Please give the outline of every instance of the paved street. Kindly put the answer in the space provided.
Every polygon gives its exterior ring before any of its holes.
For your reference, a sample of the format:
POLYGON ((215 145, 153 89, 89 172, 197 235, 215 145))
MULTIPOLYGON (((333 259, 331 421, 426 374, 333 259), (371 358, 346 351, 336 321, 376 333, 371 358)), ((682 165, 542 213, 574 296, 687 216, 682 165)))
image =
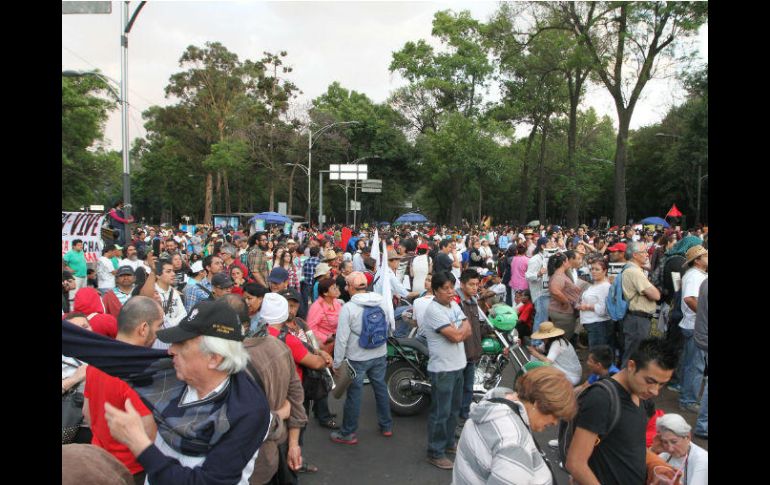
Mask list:
MULTIPOLYGON (((310 484, 379 484, 408 483, 430 485, 447 484, 451 482, 451 471, 444 471, 429 465, 425 459, 426 455, 427 411, 416 417, 394 417, 394 437, 386 438, 379 435, 377 426, 374 396, 369 385, 364 388, 358 434, 359 444, 351 446, 332 443, 329 438, 330 430, 320 427, 312 417, 305 436, 304 459, 319 467, 319 473, 300 475, 300 482, 310 484)), ((547 441, 556 437, 556 427, 536 434, 536 439, 547 454, 562 485, 568 483, 567 474, 559 468, 555 450, 548 447, 547 441)), ((678 410, 677 394, 664 389, 655 404, 666 412, 678 412, 694 427, 696 417, 694 414, 678 410)), ((338 414, 337 420, 341 422, 344 399, 336 400, 332 397, 329 402, 331 411, 338 414)), ((509 385, 512 381, 512 370, 509 365, 502 381, 509 385)), ((694 442, 708 450, 708 442, 694 437, 694 442)), ((586 351, 578 351, 582 361, 585 361, 586 351)))

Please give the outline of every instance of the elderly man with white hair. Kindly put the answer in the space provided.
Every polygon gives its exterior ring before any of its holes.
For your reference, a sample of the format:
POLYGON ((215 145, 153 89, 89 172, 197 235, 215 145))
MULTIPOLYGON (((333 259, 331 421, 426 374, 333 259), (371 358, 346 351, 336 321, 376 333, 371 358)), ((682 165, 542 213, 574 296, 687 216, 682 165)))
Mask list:
POLYGON ((241 324, 235 311, 224 301, 205 301, 198 304, 177 326, 157 332, 157 338, 172 345, 166 352, 139 347, 100 337, 64 321, 62 325, 62 353, 78 358, 111 375, 125 380, 153 410, 158 430, 154 443, 147 435, 138 412, 127 399, 125 412, 106 403, 105 414, 110 432, 116 440, 126 445, 146 471, 148 484, 178 484, 193 483, 246 485, 254 467, 255 459, 273 421, 269 406, 263 390, 245 370, 249 356, 242 344, 243 337, 241 324))
POLYGON ((664 451, 658 455, 677 471, 681 478, 680 483, 684 485, 708 485, 708 452, 704 449, 691 441, 691 427, 680 414, 665 414, 656 420, 657 437, 664 451))

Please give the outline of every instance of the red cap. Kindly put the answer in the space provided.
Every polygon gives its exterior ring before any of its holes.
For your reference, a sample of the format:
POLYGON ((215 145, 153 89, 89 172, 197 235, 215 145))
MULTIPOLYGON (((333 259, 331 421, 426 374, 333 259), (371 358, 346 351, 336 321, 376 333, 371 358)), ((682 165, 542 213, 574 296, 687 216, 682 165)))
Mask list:
POLYGON ((417 246, 417 249, 429 249, 429 245, 428 247, 427 243, 423 242, 417 246))
POLYGON ((608 252, 613 252, 620 251, 625 252, 627 247, 625 243, 619 242, 607 248, 608 252))

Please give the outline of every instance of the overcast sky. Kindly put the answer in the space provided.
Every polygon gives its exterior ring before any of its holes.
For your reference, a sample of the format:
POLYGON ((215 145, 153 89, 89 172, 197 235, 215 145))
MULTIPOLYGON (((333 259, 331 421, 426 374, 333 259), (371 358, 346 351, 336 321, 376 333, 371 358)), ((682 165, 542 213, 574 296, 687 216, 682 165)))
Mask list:
MULTIPOLYGON (((304 92, 296 101, 305 103, 323 93, 332 82, 339 81, 344 88, 364 93, 375 102, 383 102, 394 89, 406 83, 398 75, 387 71, 393 54, 407 42, 430 38, 432 15, 441 9, 470 10, 474 18, 486 21, 500 2, 475 1, 425 2, 259 2, 255 1, 185 2, 155 0, 146 4, 138 16, 129 36, 128 80, 129 86, 129 131, 131 140, 144 135, 142 112, 154 104, 165 105, 164 89, 171 75, 180 70, 178 60, 188 45, 203 46, 206 41, 218 41, 242 59, 259 60, 264 52, 288 51, 286 63, 295 69, 288 77, 304 92)), ((98 70, 116 80, 120 80, 120 58, 121 2, 113 2, 112 14, 86 15, 62 15, 62 70, 98 70)), ((652 80, 647 86, 633 116, 631 129, 658 122, 671 107, 684 101, 683 93, 674 80, 652 80)), ((603 87, 590 87, 585 98, 584 107, 590 106, 616 120, 613 104, 603 87)), ((120 111, 115 109, 105 130, 109 148, 120 149, 120 111)), ((707 60, 707 25, 699 33, 698 44, 702 58, 707 60)), ((130 2, 130 12, 134 11, 139 2, 130 2)))

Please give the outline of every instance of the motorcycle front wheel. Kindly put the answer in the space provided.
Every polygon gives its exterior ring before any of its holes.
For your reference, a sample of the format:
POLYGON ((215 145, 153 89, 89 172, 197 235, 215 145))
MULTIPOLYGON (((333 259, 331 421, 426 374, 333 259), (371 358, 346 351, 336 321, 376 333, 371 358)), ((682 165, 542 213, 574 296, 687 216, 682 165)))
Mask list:
POLYGON ((400 360, 388 365, 385 377, 390 405, 391 411, 395 414, 401 416, 410 416, 419 414, 430 404, 430 395, 413 390, 409 381, 422 379, 415 369, 407 362, 400 360))

